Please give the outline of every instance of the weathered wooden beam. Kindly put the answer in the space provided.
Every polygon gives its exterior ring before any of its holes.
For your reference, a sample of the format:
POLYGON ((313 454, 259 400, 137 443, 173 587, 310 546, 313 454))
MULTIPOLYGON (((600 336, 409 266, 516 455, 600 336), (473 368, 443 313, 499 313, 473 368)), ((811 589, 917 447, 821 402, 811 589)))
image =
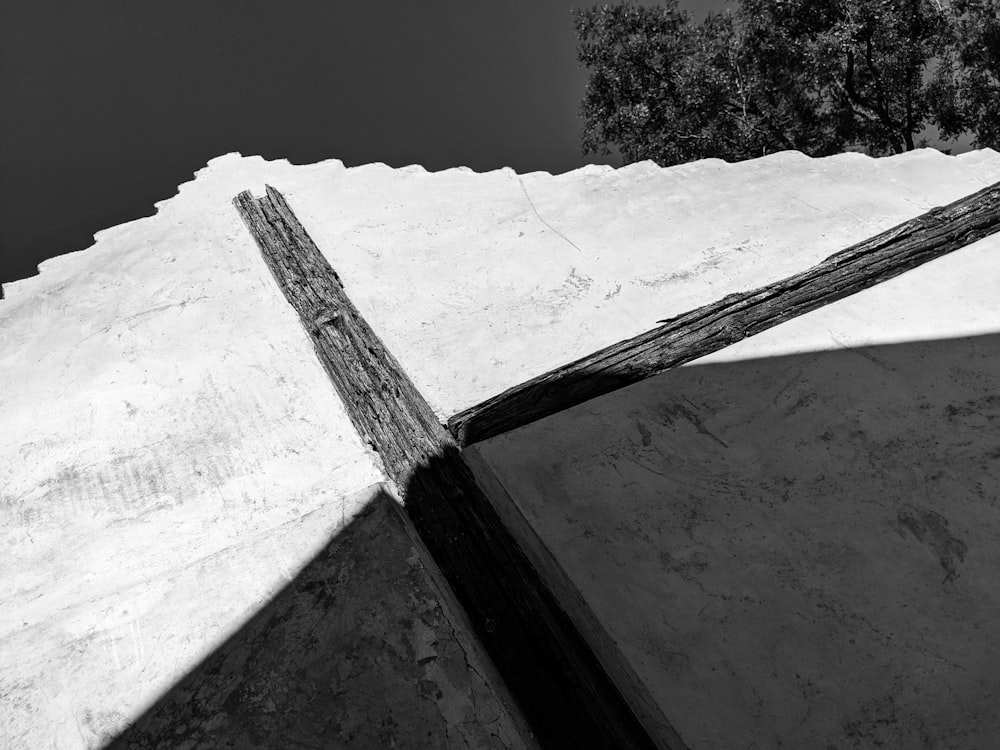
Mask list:
POLYGON ((531 379, 450 417, 446 426, 462 447, 509 431, 711 353, 788 320, 885 281, 1000 230, 1000 182, 945 206, 939 207, 833 255, 812 268, 759 289, 736 294, 662 322, 659 327, 617 343, 531 379))
POLYGON ((313 243, 279 192, 268 186, 265 197, 257 200, 244 191, 233 201, 251 231, 277 283, 298 314, 319 357, 360 434, 380 456, 388 476, 404 498, 405 508, 469 617, 476 632, 543 746, 557 748, 684 748, 678 737, 652 739, 511 535, 476 482, 455 443, 400 366, 347 297, 340 279, 313 243))

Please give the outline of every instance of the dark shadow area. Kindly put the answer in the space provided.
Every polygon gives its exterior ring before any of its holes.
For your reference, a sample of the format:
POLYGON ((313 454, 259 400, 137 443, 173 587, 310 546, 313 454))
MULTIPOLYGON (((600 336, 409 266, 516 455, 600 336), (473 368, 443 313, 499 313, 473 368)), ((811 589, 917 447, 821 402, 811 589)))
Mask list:
POLYGON ((678 368, 471 447, 577 588, 689 747, 976 748, 993 745, 1000 733, 995 704, 1000 686, 1000 451, 1000 334, 779 356, 678 368))
POLYGON ((533 731, 543 747, 653 747, 622 696, 611 687, 594 655, 502 524, 456 448, 448 447, 416 468, 406 486, 406 516, 390 496, 380 493, 286 587, 107 747, 112 748, 188 747, 323 748, 329 747, 474 748, 534 747, 533 731))
POLYGON ((414 472, 407 485, 405 495, 407 512, 469 617, 476 634, 519 704, 543 748, 613 747, 622 749, 663 747, 684 750, 684 746, 671 730, 657 743, 638 720, 632 707, 612 681, 578 628, 509 531, 458 450, 449 445, 414 472))
POLYGON ((436 564, 420 562, 424 549, 388 497, 361 513, 271 601, 108 747, 514 747, 524 735, 516 716, 502 707, 506 695, 514 695, 544 747, 606 747, 601 732, 642 731, 620 694, 611 698, 590 634, 579 632, 550 570, 536 570, 494 504, 514 504, 656 701, 673 727, 653 743, 682 747, 985 747, 1000 731, 993 705, 1000 690, 999 579, 1000 477, 1000 335, 837 350, 679 368, 470 448, 504 491, 485 497, 461 453, 450 447, 425 460, 406 485, 407 512, 436 564), (441 605, 453 595, 436 577, 439 566, 466 613, 441 605), (594 705, 594 716, 580 717, 579 705, 594 705), (493 661, 478 657, 477 642, 493 661))
POLYGON ((466 625, 395 501, 379 490, 369 502, 288 585, 107 747, 112 748, 440 748, 523 747, 524 730, 508 709, 506 697, 471 639, 466 625))

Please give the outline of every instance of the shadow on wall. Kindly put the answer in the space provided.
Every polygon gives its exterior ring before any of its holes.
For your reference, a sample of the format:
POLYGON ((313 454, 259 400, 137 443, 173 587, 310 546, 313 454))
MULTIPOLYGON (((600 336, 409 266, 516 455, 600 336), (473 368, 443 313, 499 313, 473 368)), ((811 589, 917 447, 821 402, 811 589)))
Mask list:
MULTIPOLYGON (((994 703, 1000 688, 1000 543, 1000 336, 992 335, 682 367, 470 448, 507 491, 491 500, 515 506, 523 513, 689 747, 934 747, 944 738, 955 748, 991 747, 1000 730, 994 703)), ((114 748, 179 747, 519 747, 531 744, 474 640, 394 500, 380 494, 274 599, 108 746, 114 748)), ((411 489, 439 479, 437 456, 414 476, 411 489)), ((438 538, 466 533, 444 517, 438 538)))
POLYGON ((436 748, 525 747, 518 739, 523 733, 504 702, 465 627, 395 500, 381 491, 280 593, 110 744, 108 748, 266 748, 391 747, 436 748))
POLYGON ((422 462, 406 482, 407 512, 383 492, 347 526, 276 597, 115 740, 110 748, 323 747, 491 748, 586 747, 599 732, 616 737, 613 741, 598 740, 594 745, 635 748, 653 747, 635 718, 614 688, 594 681, 600 666, 557 602, 537 581, 537 576, 502 525, 455 446, 449 446, 422 462), (472 602, 464 612, 453 596, 456 589, 459 600, 472 602), (580 705, 594 714, 581 718, 580 705))
POLYGON ((606 627, 674 727, 693 750, 727 747, 936 747, 975 748, 996 745, 1000 720, 994 708, 1000 681, 1000 434, 1000 335, 836 350, 679 368, 469 448, 496 478, 606 627))

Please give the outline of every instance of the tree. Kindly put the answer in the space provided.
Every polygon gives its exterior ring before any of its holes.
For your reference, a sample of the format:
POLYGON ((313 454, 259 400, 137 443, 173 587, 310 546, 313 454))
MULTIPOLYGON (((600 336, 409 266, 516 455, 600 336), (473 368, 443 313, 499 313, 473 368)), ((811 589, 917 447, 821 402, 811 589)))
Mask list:
MULTIPOLYGON (((670 0, 657 7, 639 7, 622 3, 574 12, 574 26, 579 41, 578 58, 591 72, 581 108, 584 151, 608 151, 615 146, 627 161, 649 158, 665 165, 712 156, 734 161, 788 148, 823 156, 854 144, 873 154, 907 151, 920 144, 916 137, 930 123, 962 128, 996 111, 997 54, 982 63, 986 74, 962 77, 946 75, 949 55, 958 45, 957 10, 937 0, 741 0, 734 11, 710 15, 697 25, 670 0), (967 105, 972 90, 979 93, 979 110, 967 105)), ((953 6, 990 6, 995 10, 998 0, 954 0, 953 6)), ((985 32, 995 52, 1000 32, 985 32)), ((955 62, 954 69, 971 70, 967 64, 955 62)))
POLYGON ((931 85, 931 98, 939 115, 938 123, 942 137, 953 138, 969 132, 974 133, 973 146, 1000 149, 1000 2, 996 0, 954 0, 951 7, 953 18, 948 45, 942 55, 931 85))
POLYGON ((584 150, 595 150, 614 143, 627 161, 635 161, 655 152, 660 159, 672 159, 689 151, 683 140, 692 135, 677 127, 688 113, 698 115, 697 109, 683 107, 684 92, 676 69, 682 64, 689 47, 689 21, 687 15, 678 11, 675 1, 661 8, 634 7, 623 4, 576 12, 574 23, 580 44, 578 54, 580 61, 591 69, 582 109, 585 122, 582 139, 584 150))

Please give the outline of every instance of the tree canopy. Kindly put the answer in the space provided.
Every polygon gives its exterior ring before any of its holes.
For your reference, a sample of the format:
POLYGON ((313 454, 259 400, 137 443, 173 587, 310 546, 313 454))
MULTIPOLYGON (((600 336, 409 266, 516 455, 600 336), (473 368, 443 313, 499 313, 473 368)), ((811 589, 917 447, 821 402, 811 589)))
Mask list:
POLYGON ((1000 146, 1000 0, 739 0, 734 9, 696 22, 672 0, 654 7, 621 3, 573 12, 579 60, 590 72, 581 110, 583 121, 582 148, 587 152, 608 152, 615 147, 627 162, 648 158, 666 165, 710 156, 736 161, 790 148, 818 157, 855 146, 873 155, 901 152, 922 145, 918 136, 930 125, 937 126, 943 138, 973 133, 975 146, 1000 146))

